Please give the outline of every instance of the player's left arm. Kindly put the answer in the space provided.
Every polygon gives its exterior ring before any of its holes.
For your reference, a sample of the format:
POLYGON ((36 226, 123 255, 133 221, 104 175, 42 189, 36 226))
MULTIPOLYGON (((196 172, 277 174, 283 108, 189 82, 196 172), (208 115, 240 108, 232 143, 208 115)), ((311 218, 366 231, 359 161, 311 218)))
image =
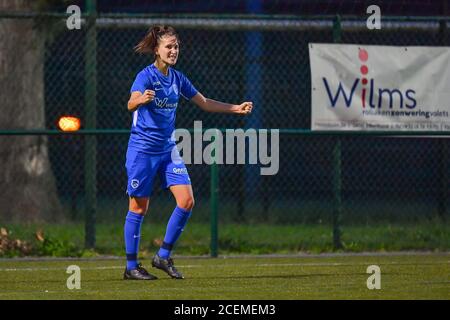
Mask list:
POLYGON ((253 102, 244 102, 240 104, 236 105, 237 104, 231 104, 218 101, 204 97, 200 92, 196 93, 190 100, 203 110, 207 112, 226 113, 245 115, 251 113, 253 106, 253 102))

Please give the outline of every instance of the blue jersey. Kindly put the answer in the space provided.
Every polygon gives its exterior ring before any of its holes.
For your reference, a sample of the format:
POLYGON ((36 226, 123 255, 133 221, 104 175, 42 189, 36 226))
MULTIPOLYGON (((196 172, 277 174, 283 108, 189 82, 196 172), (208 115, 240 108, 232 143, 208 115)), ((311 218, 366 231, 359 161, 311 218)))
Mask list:
POLYGON ((138 73, 132 86, 130 92, 138 91, 142 93, 147 89, 155 91, 155 96, 154 100, 139 107, 133 112, 131 132, 128 147, 148 153, 159 154, 171 151, 175 145, 175 141, 172 135, 175 129, 176 112, 178 105, 180 94, 189 101, 198 92, 188 79, 180 72, 169 67, 167 76, 161 73, 153 63, 138 73))

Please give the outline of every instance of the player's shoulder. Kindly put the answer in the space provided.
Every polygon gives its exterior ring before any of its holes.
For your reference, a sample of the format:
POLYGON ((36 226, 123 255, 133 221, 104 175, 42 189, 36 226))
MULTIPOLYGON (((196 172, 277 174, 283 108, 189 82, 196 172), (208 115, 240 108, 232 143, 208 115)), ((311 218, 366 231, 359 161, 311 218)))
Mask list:
POLYGON ((138 72, 137 73, 135 77, 135 83, 140 83, 146 86, 148 86, 153 82, 152 79, 154 79, 155 75, 150 65, 145 67, 138 72))
POLYGON ((153 73, 154 73, 154 72, 151 67, 153 65, 148 65, 150 66, 147 66, 142 69, 138 72, 137 71, 136 77, 138 77, 147 76, 147 77, 153 73))
POLYGON ((169 69, 171 69, 173 73, 176 78, 181 80, 182 79, 186 78, 186 76, 183 72, 172 67, 169 69))

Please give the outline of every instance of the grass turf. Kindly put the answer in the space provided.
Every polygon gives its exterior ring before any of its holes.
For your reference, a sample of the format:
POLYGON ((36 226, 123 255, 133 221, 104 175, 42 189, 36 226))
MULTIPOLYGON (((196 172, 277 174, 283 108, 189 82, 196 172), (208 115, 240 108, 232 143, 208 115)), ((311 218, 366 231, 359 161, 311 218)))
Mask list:
MULTIPOLYGON (((119 259, 101 260, 42 260, 4 259, 0 260, 0 299, 165 299, 169 300, 190 299, 240 300, 249 299, 376 299, 450 299, 450 253, 432 253, 428 254, 368 255, 343 255, 272 257, 263 256, 228 258, 175 258, 176 266, 185 274, 186 280, 173 280, 159 270, 147 268, 160 278, 155 281, 122 281, 124 261, 119 259), (65 283, 70 275, 65 272, 68 265, 78 265, 81 269, 81 289, 68 290, 65 283), (369 290, 366 285, 369 276, 366 272, 368 265, 378 265, 381 270, 381 290, 369 290)), ((144 260, 144 266, 148 266, 150 261, 144 260)))
MULTIPOLYGON (((295 254, 301 252, 316 253, 333 252, 333 242, 332 225, 280 225, 258 224, 249 225, 225 224, 219 227, 219 254, 240 254, 244 253, 257 254, 295 254)), ((342 226, 342 239, 344 251, 351 252, 380 251, 448 251, 450 247, 450 224, 433 221, 413 224, 403 224, 399 225, 383 223, 367 226, 342 226)), ((10 238, 26 240, 35 245, 34 233, 41 228, 45 235, 53 239, 74 245, 62 245, 46 255, 61 256, 78 256, 67 248, 72 247, 83 256, 90 256, 95 253, 82 251, 84 244, 84 224, 80 223, 70 224, 20 224, 4 225, 11 233, 10 238)), ((210 225, 202 223, 189 223, 185 231, 176 246, 175 253, 181 255, 208 255, 210 251, 210 225)), ((97 223, 96 252, 105 255, 124 256, 123 223, 97 223)), ((152 255, 160 247, 157 241, 161 242, 164 236, 166 225, 146 222, 142 225, 142 237, 140 245, 140 253, 145 257, 152 255)))

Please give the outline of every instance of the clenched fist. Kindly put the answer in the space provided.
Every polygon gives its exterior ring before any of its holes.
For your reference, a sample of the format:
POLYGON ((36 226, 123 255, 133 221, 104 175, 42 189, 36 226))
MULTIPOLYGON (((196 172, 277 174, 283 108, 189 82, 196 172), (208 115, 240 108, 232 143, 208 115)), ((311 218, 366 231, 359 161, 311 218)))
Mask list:
POLYGON ((146 104, 153 100, 155 96, 155 91, 151 90, 145 90, 141 97, 140 96, 141 102, 140 100, 141 104, 146 104))
POLYGON ((236 113, 243 114, 241 115, 246 115, 250 113, 251 113, 253 107, 253 103, 251 102, 243 102, 242 104, 238 105, 238 108, 236 109, 236 113))

